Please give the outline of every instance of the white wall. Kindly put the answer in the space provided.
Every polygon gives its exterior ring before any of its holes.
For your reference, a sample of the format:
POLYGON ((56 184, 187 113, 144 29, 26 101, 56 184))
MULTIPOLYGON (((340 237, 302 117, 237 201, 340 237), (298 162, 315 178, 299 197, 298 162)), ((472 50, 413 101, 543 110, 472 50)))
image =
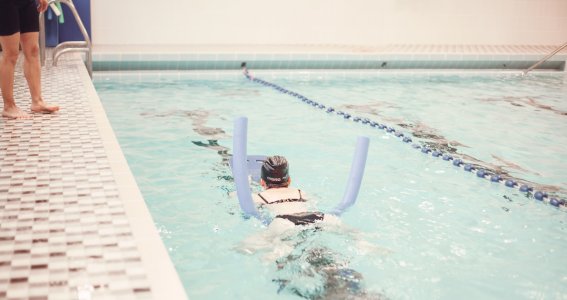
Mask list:
POLYGON ((153 1, 127 0, 91 0, 92 18, 92 32, 95 45, 152 44, 337 44, 363 45, 408 44, 560 44, 567 41, 567 0, 278 0, 163 0, 153 1))

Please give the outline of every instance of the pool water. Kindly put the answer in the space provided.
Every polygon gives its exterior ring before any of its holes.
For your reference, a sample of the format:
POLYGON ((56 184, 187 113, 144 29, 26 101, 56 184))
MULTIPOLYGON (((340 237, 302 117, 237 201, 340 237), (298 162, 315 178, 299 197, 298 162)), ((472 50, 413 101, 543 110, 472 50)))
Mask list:
MULTIPOLYGON (((315 298, 324 294, 326 274, 311 262, 311 256, 323 257, 346 270, 353 270, 362 277, 357 285, 368 298, 411 299, 567 299, 566 211, 533 199, 531 195, 479 178, 443 160, 421 153, 391 134, 325 113, 291 97, 250 81, 237 72, 137 73, 102 73, 95 74, 95 85, 122 148, 188 294, 191 299, 284 299, 315 298), (366 135, 371 139, 365 175, 357 203, 344 214, 342 219, 348 231, 332 232, 308 229, 286 239, 295 248, 290 256, 277 257, 278 246, 250 255, 239 252, 242 240, 266 231, 260 223, 241 214, 226 160, 231 153, 233 119, 243 115, 249 117, 248 154, 284 155, 289 159, 292 183, 307 193, 321 211, 328 211, 337 204, 343 194, 357 135, 366 135)), ((420 144, 440 147, 465 160, 523 181, 565 200, 567 193, 567 77, 564 73, 545 73, 522 77, 509 73, 394 73, 372 72, 280 72, 262 71, 253 74, 332 107, 395 127, 420 144)))

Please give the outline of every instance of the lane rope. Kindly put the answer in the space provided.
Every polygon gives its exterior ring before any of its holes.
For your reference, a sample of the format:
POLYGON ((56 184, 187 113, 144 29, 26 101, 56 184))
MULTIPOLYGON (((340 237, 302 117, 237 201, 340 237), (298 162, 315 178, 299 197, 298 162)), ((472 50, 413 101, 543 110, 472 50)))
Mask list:
POLYGON ((476 166, 441 150, 420 145, 414 142, 410 136, 384 123, 380 123, 365 117, 354 116, 348 113, 323 104, 307 97, 297 92, 289 90, 271 82, 252 76, 246 67, 246 63, 242 62, 243 75, 252 82, 271 88, 280 93, 288 95, 312 107, 320 110, 332 115, 364 125, 381 130, 396 137, 401 141, 420 151, 424 154, 450 162, 454 166, 460 168, 465 171, 473 173, 479 178, 487 180, 493 183, 503 184, 505 187, 517 189, 522 193, 537 200, 551 205, 558 208, 563 208, 567 207, 567 201, 556 196, 548 194, 546 191, 535 190, 533 186, 525 183, 521 183, 522 180, 499 174, 491 170, 476 166))

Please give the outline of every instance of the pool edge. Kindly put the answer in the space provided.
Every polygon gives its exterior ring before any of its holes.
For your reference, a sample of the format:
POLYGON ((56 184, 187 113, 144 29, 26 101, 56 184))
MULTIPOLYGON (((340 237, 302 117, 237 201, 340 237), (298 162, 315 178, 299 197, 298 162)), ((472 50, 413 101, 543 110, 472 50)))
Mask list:
POLYGON ((95 118, 110 165, 119 190, 120 197, 123 201, 124 207, 132 228, 132 232, 136 240, 143 264, 147 273, 152 290, 152 294, 155 299, 189 299, 164 244, 159 235, 153 220, 123 153, 108 119, 99 97, 85 67, 79 69, 81 79, 85 86, 85 91, 95 118))

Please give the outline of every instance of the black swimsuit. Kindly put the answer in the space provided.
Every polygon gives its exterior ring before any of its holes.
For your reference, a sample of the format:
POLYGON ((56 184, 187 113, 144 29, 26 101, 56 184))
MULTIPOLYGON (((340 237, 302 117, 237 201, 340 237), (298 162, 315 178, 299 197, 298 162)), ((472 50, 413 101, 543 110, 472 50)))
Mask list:
POLYGON ((22 33, 33 32, 39 32, 39 13, 37 10, 36 2, 33 0, 0 0, 0 36, 8 36, 18 32, 22 33))
POLYGON ((285 219, 299 226, 302 225, 307 225, 315 223, 317 221, 323 220, 324 216, 324 214, 320 212, 304 212, 300 213, 290 214, 281 215, 277 215, 276 218, 280 218, 285 219))
MULTIPOLYGON (((299 213, 278 215, 274 218, 279 218, 287 220, 298 226, 313 224, 317 221, 323 220, 324 214, 320 212, 301 212, 299 213)), ((302 191, 298 190, 299 194, 299 198, 295 198, 281 199, 274 201, 270 202, 259 193, 258 196, 264 201, 266 205, 286 203, 287 202, 306 202, 306 199, 302 198, 301 192, 302 191)))
POLYGON ((281 199, 271 202, 267 201, 267 199, 263 197, 261 193, 258 194, 258 195, 267 205, 284 203, 287 202, 306 202, 307 200, 303 198, 302 197, 301 192, 298 188, 299 198, 295 198, 281 199))

